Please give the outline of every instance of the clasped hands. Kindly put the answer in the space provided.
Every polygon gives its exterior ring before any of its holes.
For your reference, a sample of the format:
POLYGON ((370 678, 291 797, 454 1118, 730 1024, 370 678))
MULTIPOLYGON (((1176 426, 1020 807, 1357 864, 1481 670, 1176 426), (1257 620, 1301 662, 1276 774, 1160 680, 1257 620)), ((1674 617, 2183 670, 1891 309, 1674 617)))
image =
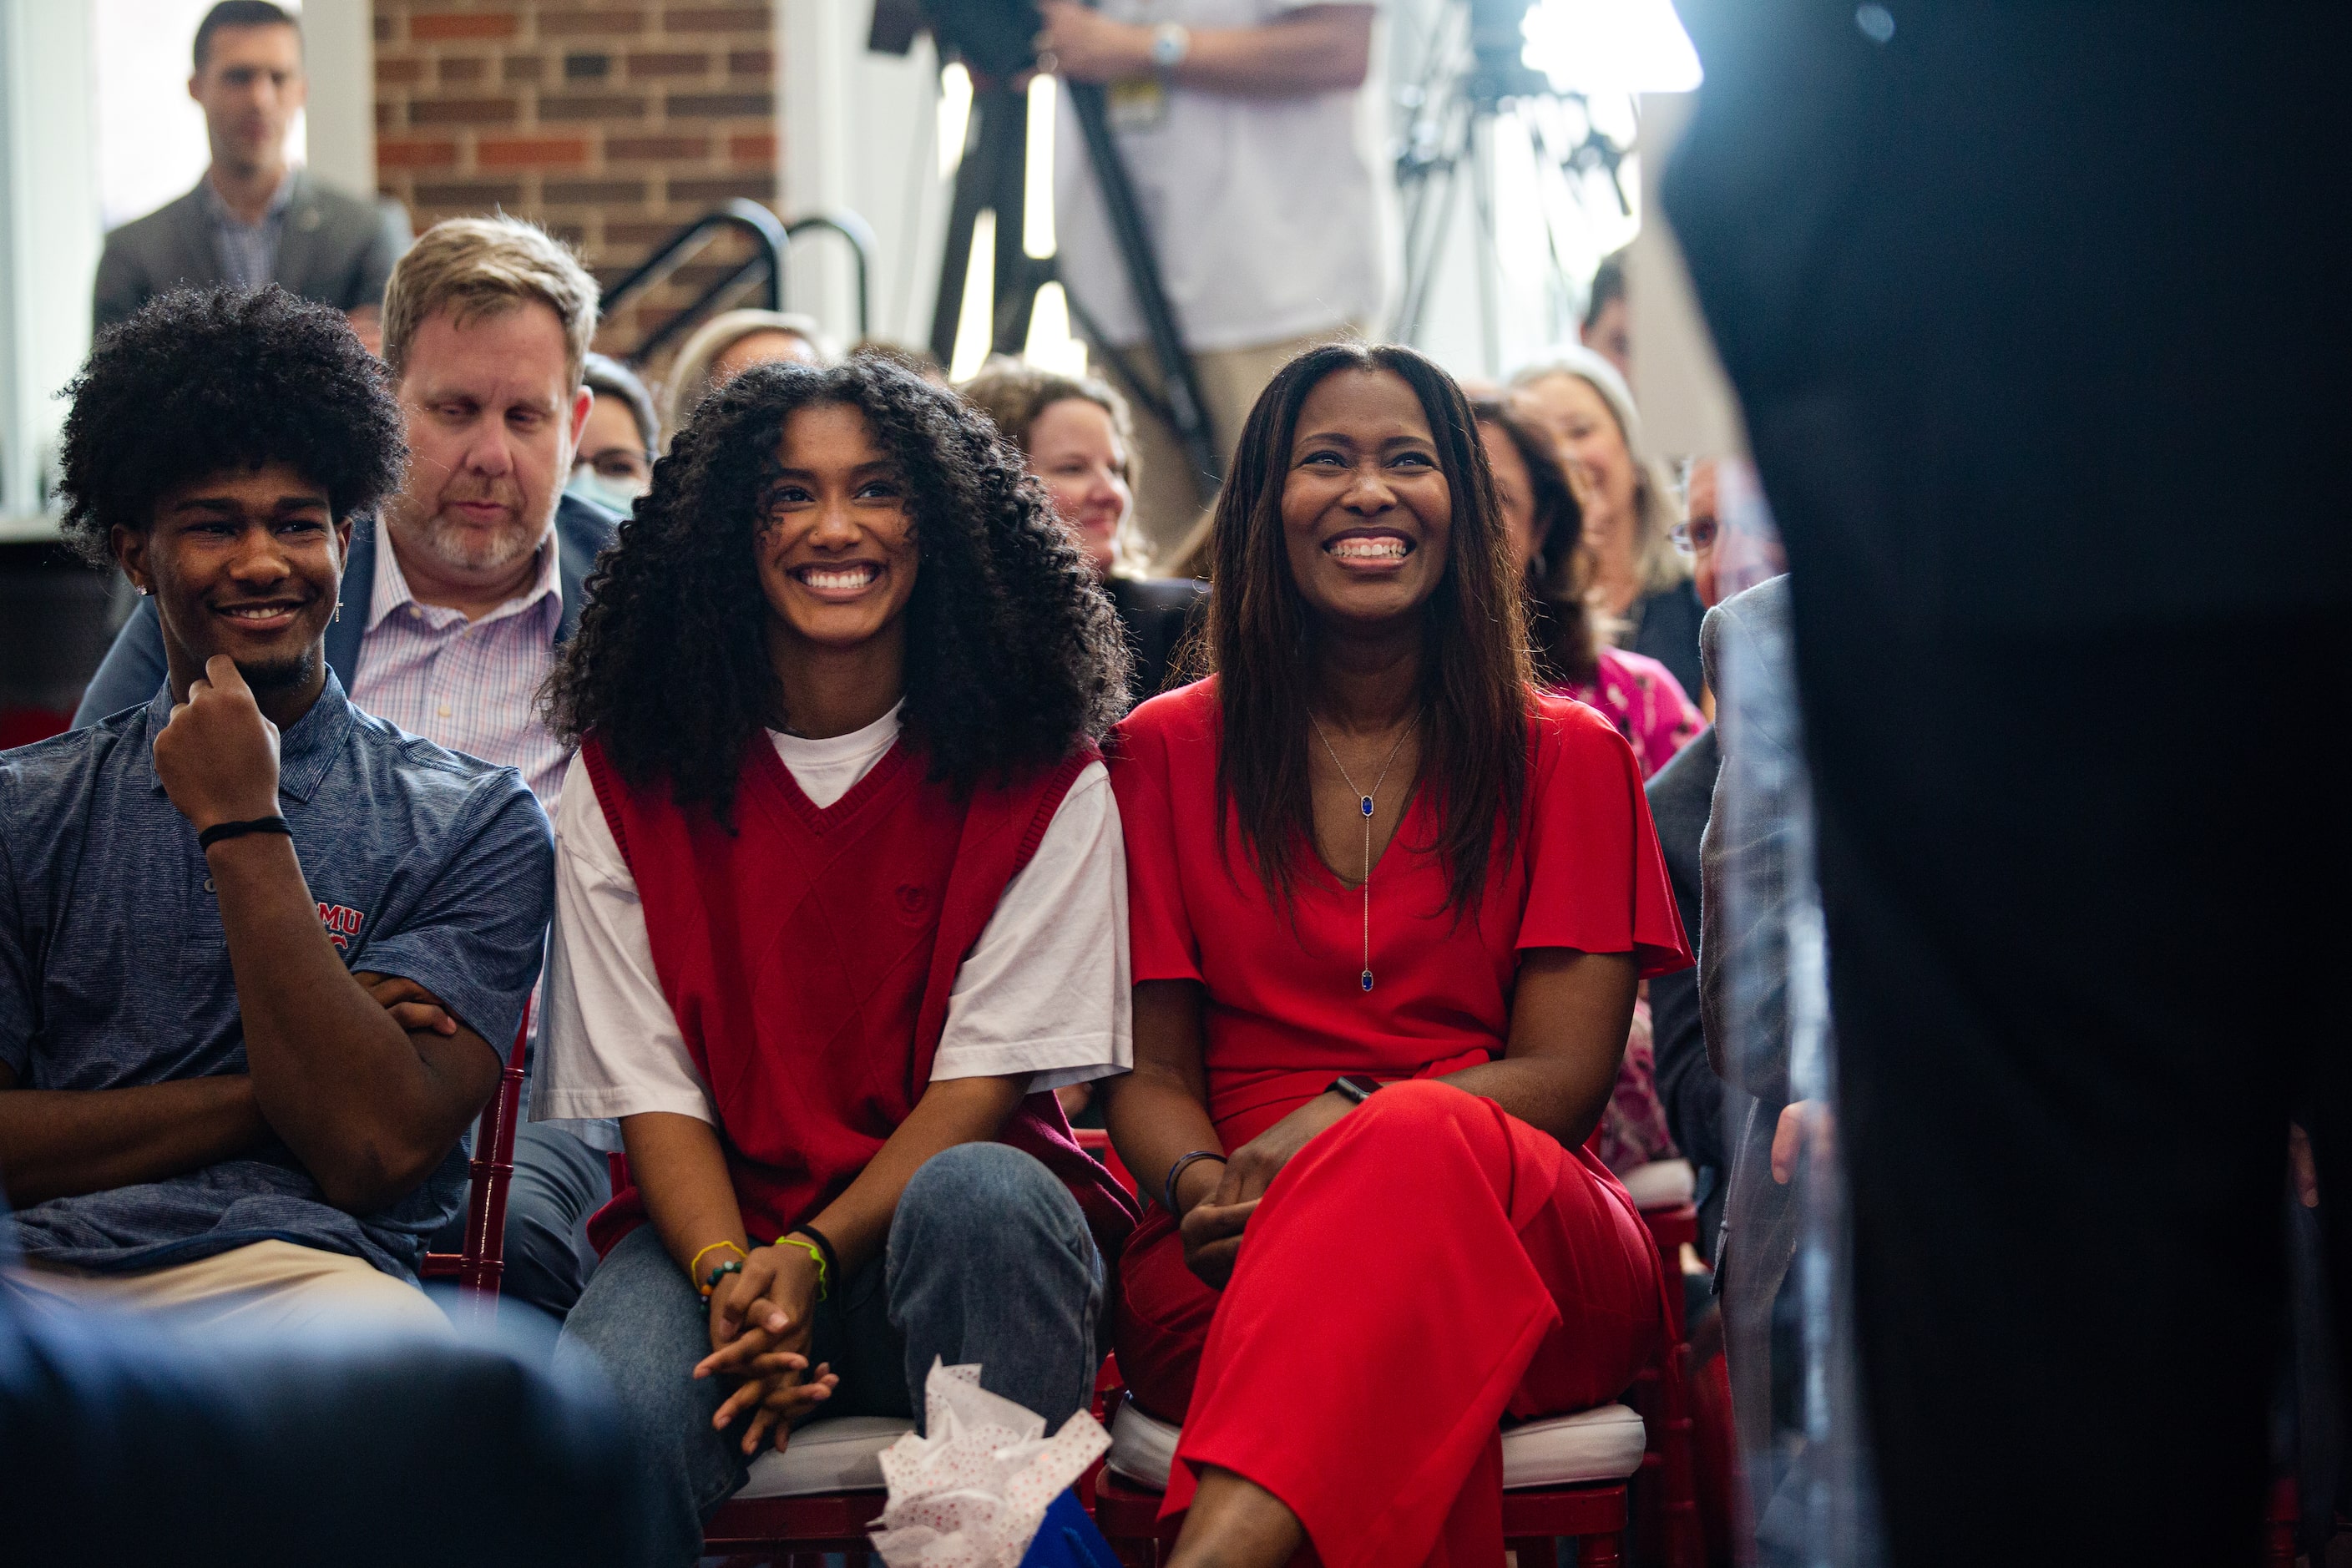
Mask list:
POLYGON ((1181 1213, 1179 1229, 1187 1268, 1213 1289, 1223 1289, 1232 1275, 1244 1229, 1264 1194, 1288 1162, 1316 1136, 1353 1110, 1353 1102, 1336 1093, 1324 1093, 1307 1102, 1227 1156, 1222 1167, 1202 1161, 1183 1173, 1178 1195, 1181 1213), (1204 1172, 1221 1172, 1210 1195, 1184 1208, 1181 1186, 1198 1186, 1208 1179, 1204 1172))
POLYGON ((740 1272, 722 1274, 709 1300, 710 1352, 692 1371, 696 1379, 724 1375, 741 1379, 713 1416, 713 1429, 722 1431, 747 1413, 752 1417, 740 1444, 746 1457, 756 1456, 770 1439, 782 1448, 789 1428, 810 1416, 832 1394, 839 1381, 827 1363, 812 1364, 810 1355, 818 1289, 817 1265, 806 1249, 771 1245, 753 1248, 740 1272))

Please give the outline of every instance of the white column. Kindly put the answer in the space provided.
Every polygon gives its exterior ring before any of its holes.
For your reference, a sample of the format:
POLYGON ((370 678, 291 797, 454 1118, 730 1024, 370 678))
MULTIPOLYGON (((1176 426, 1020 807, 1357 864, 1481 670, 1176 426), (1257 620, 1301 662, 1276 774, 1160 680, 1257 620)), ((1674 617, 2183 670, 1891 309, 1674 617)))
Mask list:
MULTIPOLYGON (((938 81, 936 57, 928 35, 905 58, 873 54, 866 47, 867 7, 845 5, 838 0, 786 0, 777 10, 783 208, 788 219, 845 206, 866 218, 877 240, 871 289, 874 336, 917 345, 929 338, 949 191, 939 176, 936 124, 938 81)), ((853 273, 841 241, 812 234, 794 246, 791 308, 814 312, 844 342, 856 335, 853 273)))
POLYGON ((91 106, 94 100, 91 27, 87 0, 0 0, 0 539, 47 536, 54 528, 38 516, 65 405, 54 395, 77 372, 90 342, 91 289, 101 242, 91 106))
POLYGON ((307 166, 316 176, 351 195, 372 199, 377 188, 374 143, 373 71, 373 5, 370 0, 307 0, 300 9, 310 91, 307 110, 307 166))

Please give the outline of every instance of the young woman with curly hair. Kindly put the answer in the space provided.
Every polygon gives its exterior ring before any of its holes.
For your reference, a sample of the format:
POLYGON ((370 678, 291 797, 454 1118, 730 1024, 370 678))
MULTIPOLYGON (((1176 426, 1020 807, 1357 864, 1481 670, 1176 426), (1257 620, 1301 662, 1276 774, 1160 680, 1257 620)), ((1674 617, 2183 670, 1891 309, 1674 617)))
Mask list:
POLYGON ((1072 1142, 1052 1089, 1122 1070, 1131 1058, 1121 833, 1095 740, 1119 709, 1126 677, 1118 626, 1019 459, 976 411, 893 365, 860 359, 830 370, 776 363, 745 372, 700 405, 599 567, 590 604, 550 688, 552 721, 582 748, 558 811, 558 919, 550 958, 547 1057, 536 1116, 619 1119, 629 1175, 591 1229, 605 1258, 563 1329, 567 1350, 599 1361, 639 1427, 656 1479, 663 1561, 695 1560, 704 1515, 744 1483, 751 1458, 813 1413, 912 1415, 932 1360, 982 1363, 983 1384, 1060 1424, 1090 1396, 1106 1255, 1133 1217, 1106 1173, 1072 1142))
POLYGON ((1126 1163, 1160 1203, 1123 1253, 1115 1347, 1139 1407, 1181 1427, 1165 1506, 1190 1510, 1173 1563, 1278 1565, 1308 1542, 1323 1563, 1369 1566, 1501 1562, 1497 1422, 1604 1404, 1629 1384, 1660 1332, 1664 1283, 1633 1202, 1583 1145, 1610 1095, 1639 978, 1690 963, 1634 765, 1622 739, 1591 709, 1534 689, 1496 492, 1468 405, 1444 373, 1409 349, 1335 344, 1304 353, 1276 377, 1249 416, 1215 516, 1211 679, 1143 704, 1115 732, 1113 775, 1129 843, 1136 1070, 1106 1085, 1109 1131, 1126 1163))

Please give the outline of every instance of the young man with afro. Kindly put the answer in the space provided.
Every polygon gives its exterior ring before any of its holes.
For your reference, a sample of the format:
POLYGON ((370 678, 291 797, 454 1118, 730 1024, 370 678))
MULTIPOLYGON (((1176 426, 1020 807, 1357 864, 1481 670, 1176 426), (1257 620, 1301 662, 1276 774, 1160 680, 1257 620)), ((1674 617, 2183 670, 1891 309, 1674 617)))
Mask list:
POLYGON ((115 563, 158 609, 169 674, 150 702, 0 759, 0 1158, 23 1263, 0 1275, 0 1291, 65 1310, 96 1302, 259 1330, 367 1319, 446 1331, 446 1321, 413 1282, 425 1241, 461 1205, 467 1175, 460 1138, 490 1095, 538 970, 551 900, 551 843, 546 818, 516 772, 454 753, 358 710, 321 657, 322 638, 341 603, 352 523, 400 484, 404 426, 384 371, 334 310, 271 289, 170 293, 101 337, 71 393, 61 460, 65 537, 94 561, 115 563))

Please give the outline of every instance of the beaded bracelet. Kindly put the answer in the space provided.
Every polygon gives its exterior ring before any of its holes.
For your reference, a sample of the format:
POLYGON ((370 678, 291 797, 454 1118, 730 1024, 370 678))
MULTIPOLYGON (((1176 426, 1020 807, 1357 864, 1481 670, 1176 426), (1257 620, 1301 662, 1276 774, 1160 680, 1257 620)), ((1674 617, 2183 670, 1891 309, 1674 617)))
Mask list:
POLYGON ((707 1300, 713 1295, 719 1279, 730 1274, 740 1274, 745 1267, 741 1261, 729 1258, 713 1267, 699 1287, 702 1297, 707 1300))
POLYGON ((689 1261, 688 1271, 690 1278, 697 1276, 702 1258, 711 1251, 725 1247, 734 1250, 740 1258, 747 1258, 748 1254, 742 1247, 730 1240, 722 1240, 709 1245, 697 1252, 689 1261))

